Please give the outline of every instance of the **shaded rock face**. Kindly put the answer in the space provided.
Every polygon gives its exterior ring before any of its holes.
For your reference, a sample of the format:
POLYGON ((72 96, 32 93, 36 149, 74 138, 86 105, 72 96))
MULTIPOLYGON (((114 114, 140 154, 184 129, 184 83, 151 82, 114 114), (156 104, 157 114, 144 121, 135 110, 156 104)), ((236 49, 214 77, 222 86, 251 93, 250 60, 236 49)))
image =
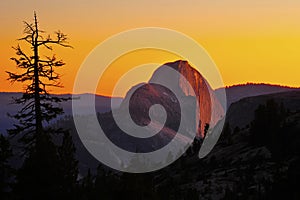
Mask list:
MULTIPOLYGON (((180 123, 181 115, 179 102, 175 95, 167 88, 157 84, 153 84, 149 83, 144 85, 136 90, 133 94, 130 99, 129 106, 129 111, 132 119, 137 125, 144 126, 149 124, 151 120, 149 114, 150 107, 156 104, 161 105, 165 110, 167 114, 167 117, 165 125, 173 130, 177 131, 180 123)), ((154 119, 161 119, 162 112, 152 112, 154 119)))
MULTIPOLYGON (((176 124, 180 123, 180 117, 185 113, 180 113, 180 105, 183 111, 194 113, 193 122, 188 122, 189 119, 183 121, 185 124, 190 123, 191 124, 190 128, 192 132, 198 136, 203 137, 205 123, 208 123, 212 127, 218 122, 220 118, 224 116, 224 111, 221 105, 215 96, 213 91, 205 79, 198 71, 191 67, 187 61, 183 61, 179 60, 171 63, 167 63, 159 67, 153 74, 149 82, 144 85, 142 89, 134 90, 141 85, 138 85, 133 87, 127 94, 120 108, 122 111, 129 100, 130 113, 133 120, 140 125, 147 125, 150 119, 148 115, 150 106, 154 104, 159 104, 163 106, 168 114, 169 121, 164 125, 176 131, 176 124), (178 100, 176 96, 184 100, 181 101, 182 105, 178 104, 178 100), (171 86, 171 90, 166 87, 160 86, 156 83, 166 86, 171 86), (170 73, 170 69, 174 71, 177 73, 170 73), (199 105, 199 109, 197 109, 197 104, 199 105)), ((159 113, 154 113, 154 117, 159 117, 159 113)))
MULTIPOLYGON (((167 88, 161 85, 153 83, 148 83, 146 84, 138 85, 138 88, 135 87, 129 91, 127 95, 132 96, 129 98, 125 98, 120 108, 115 112, 115 116, 110 112, 100 116, 99 121, 103 130, 106 135, 114 144, 123 149, 133 153, 148 153, 162 148, 174 139, 181 123, 181 111, 181 107, 186 105, 180 105, 179 101, 173 93, 167 88), (136 132, 136 130, 127 123, 129 119, 129 118, 137 125, 143 127, 148 126, 149 129, 143 129, 143 134, 150 137, 145 138, 140 138, 129 135, 130 131, 136 132), (114 117, 121 118, 121 125, 126 128, 127 131, 122 130, 116 122, 114 117), (153 105, 160 105, 165 111, 165 113, 160 110, 151 110, 153 105), (152 130, 160 130, 151 136, 152 130), (129 116, 127 113, 126 108, 128 106, 129 116), (164 115, 166 116, 164 121, 164 115)), ((186 143, 189 139, 185 137, 187 133, 180 132, 182 135, 178 143, 186 143)), ((194 99, 189 99, 189 107, 196 104, 195 103, 194 99)), ((195 130, 195 124, 190 122, 184 122, 190 127, 194 127, 195 130)))

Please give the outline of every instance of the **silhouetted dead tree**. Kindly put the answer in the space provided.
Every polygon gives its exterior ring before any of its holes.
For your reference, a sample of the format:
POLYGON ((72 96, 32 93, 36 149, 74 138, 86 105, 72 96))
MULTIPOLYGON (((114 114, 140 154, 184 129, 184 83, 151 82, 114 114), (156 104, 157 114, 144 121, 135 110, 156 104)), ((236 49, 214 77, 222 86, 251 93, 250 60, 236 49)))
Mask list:
POLYGON ((61 60, 56 58, 55 55, 41 57, 40 54, 41 49, 45 49, 52 50, 52 46, 56 45, 64 47, 71 47, 68 43, 66 35, 59 31, 55 32, 56 36, 54 40, 50 35, 45 35, 44 31, 40 30, 36 14, 34 12, 34 19, 33 23, 24 22, 24 37, 17 40, 27 43, 30 48, 30 54, 24 51, 19 44, 14 48, 17 56, 11 58, 16 64, 17 68, 22 72, 18 73, 12 72, 7 72, 9 76, 8 81, 9 79, 12 83, 17 82, 25 83, 25 90, 21 98, 14 98, 14 103, 22 105, 22 108, 15 114, 11 116, 16 119, 17 119, 19 123, 14 125, 13 129, 8 130, 8 133, 13 136, 21 133, 20 139, 25 145, 25 152, 33 146, 42 135, 44 135, 46 131, 44 129, 45 122, 48 122, 64 112, 57 104, 68 99, 52 96, 48 92, 48 87, 61 87, 59 74, 55 72, 55 69, 63 66, 66 64, 61 60))

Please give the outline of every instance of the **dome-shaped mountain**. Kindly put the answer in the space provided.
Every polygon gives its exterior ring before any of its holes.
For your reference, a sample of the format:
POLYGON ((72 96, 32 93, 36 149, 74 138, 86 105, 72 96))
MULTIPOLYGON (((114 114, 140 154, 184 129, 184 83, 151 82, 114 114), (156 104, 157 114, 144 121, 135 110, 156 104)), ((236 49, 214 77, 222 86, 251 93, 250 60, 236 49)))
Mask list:
MULTIPOLYGON (((153 74, 148 83, 141 85, 134 86, 127 94, 120 107, 120 110, 124 110, 129 105, 130 114, 135 123, 142 125, 146 125, 150 122, 149 111, 150 107, 155 104, 159 104, 164 107, 166 111, 169 115, 165 125, 166 126, 176 131, 180 122, 181 113, 180 112, 180 107, 188 113, 194 113, 193 122, 185 121, 186 124, 191 124, 189 131, 195 132, 198 136, 203 136, 205 123, 209 123, 212 128, 224 115, 224 110, 205 78, 186 61, 179 60, 174 62, 164 64, 157 69, 153 74), (199 106, 199 110, 196 109, 196 101, 199 106), (180 104, 178 101, 177 97, 182 99, 180 104)), ((153 113, 153 118, 160 117, 160 113, 158 112, 153 113)), ((186 119, 190 120, 191 118, 186 119)))

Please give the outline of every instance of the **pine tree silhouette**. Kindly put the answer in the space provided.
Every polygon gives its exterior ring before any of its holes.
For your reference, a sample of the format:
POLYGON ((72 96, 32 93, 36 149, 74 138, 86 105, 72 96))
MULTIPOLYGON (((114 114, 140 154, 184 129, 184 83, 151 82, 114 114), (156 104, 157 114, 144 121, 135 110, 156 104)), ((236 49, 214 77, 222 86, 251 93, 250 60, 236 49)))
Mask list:
POLYGON ((48 93, 48 87, 62 87, 59 81, 61 77, 55 71, 56 68, 64 66, 65 64, 62 60, 58 60, 55 56, 46 56, 43 60, 39 55, 41 48, 44 47, 47 49, 52 50, 52 44, 53 44, 65 47, 72 47, 67 44, 67 36, 59 31, 55 33, 57 39, 53 40, 50 35, 46 36, 41 35, 45 32, 39 29, 36 15, 34 12, 34 21, 32 24, 24 22, 25 26, 24 31, 25 36, 18 41, 24 41, 29 44, 32 54, 24 52, 19 44, 15 49, 17 57, 10 58, 15 62, 18 69, 20 69, 21 73, 7 72, 9 76, 8 81, 9 79, 12 83, 17 82, 25 83, 25 90, 22 97, 13 99, 15 104, 21 105, 22 107, 17 114, 11 116, 20 122, 18 124, 14 124, 14 128, 7 131, 11 136, 19 135, 20 139, 25 145, 25 152, 29 152, 30 148, 38 143, 41 138, 47 133, 43 126, 45 122, 49 122, 54 119, 63 112, 62 108, 54 105, 69 99, 53 96, 48 93))
POLYGON ((75 191, 77 182, 78 170, 78 162, 75 157, 76 149, 74 144, 72 140, 72 137, 69 132, 66 131, 64 134, 62 143, 60 147, 58 147, 58 157, 59 161, 60 177, 61 192, 60 193, 66 198, 70 199, 70 198, 74 199, 75 191))
POLYGON ((0 197, 1 197, 6 200, 8 192, 10 188, 10 186, 9 186, 12 176, 12 169, 8 162, 10 157, 12 156, 12 151, 10 145, 10 144, 7 138, 1 134, 0 135, 0 197))
MULTIPOLYGON (((49 94, 49 87, 61 87, 59 74, 55 72, 55 69, 66 65, 62 60, 58 60, 55 55, 42 57, 40 55, 40 50, 45 49, 52 51, 52 45, 56 45, 64 47, 71 47, 67 41, 67 36, 60 31, 56 32, 56 38, 54 39, 49 35, 45 35, 45 31, 40 30, 36 14, 34 12, 34 19, 33 23, 24 22, 24 36, 18 40, 26 43, 31 51, 30 53, 25 52, 19 44, 15 49, 17 57, 12 58, 20 72, 7 72, 12 83, 17 82, 23 83, 25 87, 25 91, 21 97, 13 99, 15 104, 23 106, 16 114, 10 116, 16 119, 18 123, 14 124, 14 128, 8 130, 8 134, 13 137, 17 137, 19 142, 23 145, 23 155, 25 158, 24 162, 16 177, 17 183, 13 190, 18 194, 18 198, 25 199, 57 199, 62 186, 60 184, 61 179, 60 174, 61 170, 60 161, 57 150, 57 146, 53 143, 52 138, 54 134, 64 133, 65 131, 61 129, 46 128, 46 124, 57 117, 58 115, 63 114, 63 109, 59 107, 59 103, 68 99, 58 97, 49 94)), ((69 173, 75 174, 76 168, 70 170, 69 173)), ((71 163, 72 167, 76 167, 74 163, 71 163)), ((70 151, 74 151, 71 147, 70 151)))
POLYGON ((252 144, 259 146, 265 146, 272 152, 273 156, 279 156, 282 152, 281 153, 282 143, 282 137, 281 132, 285 124, 284 120, 287 112, 283 105, 284 104, 278 105, 273 99, 269 99, 264 105, 259 105, 255 112, 255 117, 251 124, 250 131, 252 138, 252 144))

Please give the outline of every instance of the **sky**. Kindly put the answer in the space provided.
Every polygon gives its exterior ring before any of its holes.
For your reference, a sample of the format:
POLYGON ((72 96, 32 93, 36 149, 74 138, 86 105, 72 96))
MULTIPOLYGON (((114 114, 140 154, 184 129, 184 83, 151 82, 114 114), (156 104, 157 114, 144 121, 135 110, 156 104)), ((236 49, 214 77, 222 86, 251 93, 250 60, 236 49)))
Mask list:
MULTIPOLYGON (((166 0, 162 1, 130 0, 125 1, 107 0, 94 0, 88 1, 84 0, 62 1, 58 0, 46 1, 29 0, 25 1, 9 0, 11 1, 0 1, 0 23, 1 27, 0 60, 0 91, 22 91, 22 85, 17 83, 13 84, 6 80, 8 76, 5 71, 18 72, 10 57, 14 56, 14 50, 10 47, 18 45, 17 39, 22 36, 23 27, 23 21, 32 21, 33 11, 37 11, 40 27, 48 33, 60 30, 68 35, 70 43, 74 48, 70 49, 56 47, 52 52, 42 52, 46 55, 55 54, 66 62, 66 66, 58 71, 62 76, 61 81, 65 88, 51 88, 52 93, 72 93, 74 81, 79 68, 84 60, 95 47, 106 39, 123 31, 135 28, 150 27, 161 27, 176 30, 189 36, 203 46, 214 61, 219 70, 225 86, 249 82, 262 83, 260 82, 300 87, 300 58, 299 54, 300 40, 300 0, 253 0, 249 1, 231 0, 166 0)), ((112 63, 99 82, 97 89, 97 94, 111 95, 114 85, 124 73, 136 66, 149 62, 161 64, 181 58, 171 53, 155 50, 145 50, 132 52, 121 57, 112 63)), ((137 81, 147 81, 155 68, 152 67, 137 75, 137 81)), ((133 83, 129 81, 116 91, 115 96, 124 96, 133 83)), ((21 47, 26 45, 20 42, 21 47)))

